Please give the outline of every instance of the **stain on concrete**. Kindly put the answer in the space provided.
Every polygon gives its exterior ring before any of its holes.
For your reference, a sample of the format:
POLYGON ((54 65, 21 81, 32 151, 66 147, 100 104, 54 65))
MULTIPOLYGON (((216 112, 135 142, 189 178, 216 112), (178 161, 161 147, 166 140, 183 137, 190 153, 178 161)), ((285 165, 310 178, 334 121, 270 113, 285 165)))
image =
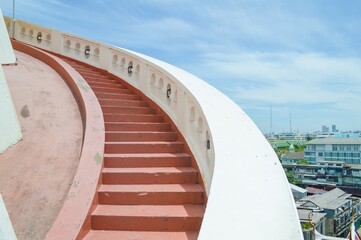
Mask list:
POLYGON ((86 92, 88 92, 90 89, 89 85, 87 85, 87 83, 83 80, 80 78, 77 79, 77 84, 79 87, 80 88, 86 92))
POLYGON ((102 160, 102 156, 98 153, 96 153, 94 157, 94 161, 96 162, 96 166, 97 165, 101 164, 102 160))
POLYGON ((23 118, 28 118, 30 116, 30 112, 27 105, 24 105, 22 108, 20 113, 23 118))

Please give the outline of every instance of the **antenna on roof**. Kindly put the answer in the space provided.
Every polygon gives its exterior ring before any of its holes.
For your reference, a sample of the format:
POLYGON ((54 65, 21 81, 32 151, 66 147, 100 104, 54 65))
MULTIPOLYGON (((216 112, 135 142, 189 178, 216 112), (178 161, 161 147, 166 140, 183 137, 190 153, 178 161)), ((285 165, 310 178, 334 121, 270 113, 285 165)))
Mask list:
POLYGON ((290 133, 292 133, 292 119, 291 110, 290 108, 289 115, 289 119, 290 129, 290 133))
POLYGON ((12 37, 14 40, 15 36, 15 0, 13 0, 13 7, 12 22, 12 37))
POLYGON ((272 126, 273 128, 272 123, 272 105, 270 105, 270 135, 268 136, 272 136, 272 131, 273 133, 272 126))

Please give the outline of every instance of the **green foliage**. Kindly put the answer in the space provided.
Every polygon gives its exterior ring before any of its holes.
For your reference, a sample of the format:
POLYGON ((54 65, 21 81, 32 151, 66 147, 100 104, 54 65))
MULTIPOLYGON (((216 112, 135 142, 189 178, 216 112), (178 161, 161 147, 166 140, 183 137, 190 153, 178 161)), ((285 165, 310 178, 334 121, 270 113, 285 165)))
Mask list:
POLYGON ((302 159, 303 160, 299 160, 298 159, 297 164, 304 165, 308 165, 309 164, 308 160, 302 159))
POLYGON ((300 184, 301 182, 300 180, 296 179, 293 173, 289 171, 286 171, 286 175, 289 182, 289 183, 296 184, 300 184))
POLYGON ((313 227, 312 223, 308 222, 304 222, 303 224, 302 222, 302 229, 306 230, 310 229, 314 228, 313 227))

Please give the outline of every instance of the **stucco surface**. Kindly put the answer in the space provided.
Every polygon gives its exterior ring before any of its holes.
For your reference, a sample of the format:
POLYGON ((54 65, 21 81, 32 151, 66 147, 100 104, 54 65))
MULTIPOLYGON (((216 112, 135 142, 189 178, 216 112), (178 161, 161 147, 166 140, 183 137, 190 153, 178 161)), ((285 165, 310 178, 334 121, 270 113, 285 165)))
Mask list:
POLYGON ((4 67, 5 74, 14 103, 22 128, 23 140, 18 143, 0 155, 0 192, 3 196, 6 205, 18 239, 43 239, 54 221, 65 199, 77 168, 81 149, 83 128, 77 104, 72 94, 63 79, 53 70, 45 64, 21 52, 16 52, 18 66, 8 66, 4 67))

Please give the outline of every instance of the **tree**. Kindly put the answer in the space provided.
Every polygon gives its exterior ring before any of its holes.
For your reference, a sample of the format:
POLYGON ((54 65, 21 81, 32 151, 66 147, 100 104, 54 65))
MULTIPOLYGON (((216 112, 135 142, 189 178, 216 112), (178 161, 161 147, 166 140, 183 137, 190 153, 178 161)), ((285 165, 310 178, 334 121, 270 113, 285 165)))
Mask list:
POLYGON ((301 181, 295 178, 294 174, 290 171, 287 171, 286 169, 286 175, 289 182, 289 183, 294 184, 300 184, 301 182, 301 181))

